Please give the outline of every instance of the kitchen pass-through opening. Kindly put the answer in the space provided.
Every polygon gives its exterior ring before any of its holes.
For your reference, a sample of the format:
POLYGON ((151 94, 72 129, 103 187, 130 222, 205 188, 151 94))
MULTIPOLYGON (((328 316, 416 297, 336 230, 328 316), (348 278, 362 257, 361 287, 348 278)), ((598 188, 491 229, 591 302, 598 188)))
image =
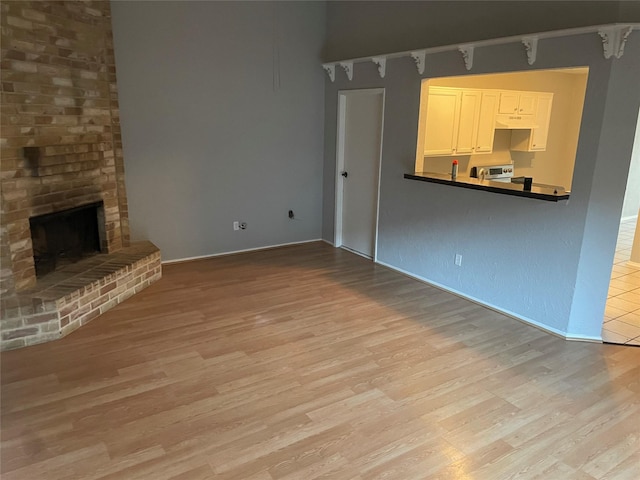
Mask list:
POLYGON ((569 68, 429 78, 422 81, 415 172, 451 173, 453 161, 457 161, 459 178, 474 177, 473 172, 490 167, 506 167, 512 171, 514 179, 532 178, 532 183, 570 191, 571 187, 588 75, 588 67, 569 68))

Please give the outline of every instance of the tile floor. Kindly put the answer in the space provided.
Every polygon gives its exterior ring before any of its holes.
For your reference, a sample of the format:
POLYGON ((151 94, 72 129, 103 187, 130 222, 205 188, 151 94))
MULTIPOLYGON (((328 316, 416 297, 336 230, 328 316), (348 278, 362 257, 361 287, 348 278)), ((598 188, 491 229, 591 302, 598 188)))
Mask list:
POLYGON ((621 222, 620 226, 609 291, 602 334, 603 341, 614 343, 636 345, 640 346, 640 269, 628 264, 636 226, 637 218, 621 222))

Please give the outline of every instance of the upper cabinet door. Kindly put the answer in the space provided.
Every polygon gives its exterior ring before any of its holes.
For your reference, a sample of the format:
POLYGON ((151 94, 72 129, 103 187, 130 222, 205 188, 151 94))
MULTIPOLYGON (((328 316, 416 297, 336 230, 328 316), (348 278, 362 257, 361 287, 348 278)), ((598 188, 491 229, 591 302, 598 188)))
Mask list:
POLYGON ((531 151, 542 151, 546 150, 550 119, 553 96, 553 93, 540 93, 537 99, 536 122, 539 127, 532 130, 531 141, 531 151))
POLYGON ((533 115, 536 111, 536 102, 538 95, 534 93, 522 92, 520 95, 518 106, 518 114, 527 115, 533 115))
POLYGON ((493 91, 484 91, 482 94, 478 123, 476 145, 475 153, 491 153, 493 149, 494 138, 495 134, 495 117, 499 101, 499 96, 497 92, 493 91))
POLYGON ((477 134, 478 120, 482 95, 480 90, 465 90, 462 91, 461 99, 460 114, 458 129, 456 149, 455 154, 471 154, 475 153, 477 134))
POLYGON ((536 109, 534 117, 534 121, 537 127, 532 129, 513 130, 511 134, 511 151, 524 151, 528 152, 545 151, 547 147, 547 142, 553 97, 553 93, 545 93, 541 92, 536 94, 536 109))
POLYGON ((500 95, 499 108, 498 110, 500 114, 508 114, 512 113, 514 114, 518 112, 519 104, 519 100, 520 96, 518 92, 509 91, 505 92, 501 92, 500 95))
POLYGON ((458 131, 458 126, 461 97, 461 91, 442 87, 430 87, 428 95, 427 109, 425 127, 425 133, 424 152, 425 156, 436 155, 450 155, 456 153, 456 142, 458 131))
POLYGON ((537 94, 532 92, 504 91, 500 93, 499 114, 533 115, 536 111, 536 106, 537 94))

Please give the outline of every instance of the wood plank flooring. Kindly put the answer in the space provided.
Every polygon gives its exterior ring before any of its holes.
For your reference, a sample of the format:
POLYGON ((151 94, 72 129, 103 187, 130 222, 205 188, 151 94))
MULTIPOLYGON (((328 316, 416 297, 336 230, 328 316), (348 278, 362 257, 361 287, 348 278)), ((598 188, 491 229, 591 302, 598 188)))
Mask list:
POLYGON ((315 243, 167 266, 162 280, 62 340, 2 354, 1 479, 307 480, 312 479, 613 479, 640 479, 640 348, 569 342, 325 244, 315 243))

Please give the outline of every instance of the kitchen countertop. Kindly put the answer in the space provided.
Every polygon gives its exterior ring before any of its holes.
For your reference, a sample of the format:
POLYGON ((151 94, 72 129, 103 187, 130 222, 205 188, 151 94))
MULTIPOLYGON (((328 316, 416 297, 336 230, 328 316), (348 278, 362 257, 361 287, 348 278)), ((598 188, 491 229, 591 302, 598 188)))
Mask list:
POLYGON ((569 199, 571 193, 560 187, 545 186, 533 183, 532 187, 530 191, 525 191, 522 184, 499 182, 463 176, 458 175, 454 181, 449 174, 444 174, 428 172, 417 172, 412 174, 405 174, 404 178, 408 179, 440 184, 463 188, 486 191, 499 194, 523 197, 555 202, 569 199))

